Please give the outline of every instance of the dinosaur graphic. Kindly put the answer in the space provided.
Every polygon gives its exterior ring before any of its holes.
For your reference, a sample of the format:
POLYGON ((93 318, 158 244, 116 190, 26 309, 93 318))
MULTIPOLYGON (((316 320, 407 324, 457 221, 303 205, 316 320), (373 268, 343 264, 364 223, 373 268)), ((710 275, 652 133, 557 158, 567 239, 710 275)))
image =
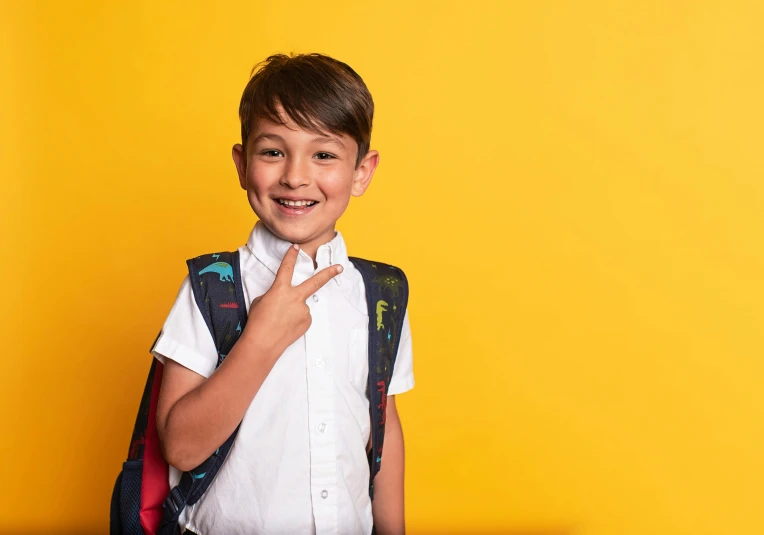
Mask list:
POLYGON ((385 381, 377 381, 377 390, 381 395, 381 401, 377 408, 381 410, 381 414, 382 416, 381 421, 381 425, 385 425, 386 421, 386 413, 387 399, 386 386, 385 381))
POLYGON ((378 301, 376 306, 377 326, 377 330, 382 330, 385 328, 383 323, 382 316, 383 312, 386 312, 387 310, 388 303, 383 300, 378 301))
POLYGON ((216 262, 205 268, 200 271, 199 274, 200 276, 205 273, 216 273, 220 276, 220 281, 233 281, 233 272, 232 268, 228 263, 222 262, 216 262))
POLYGON ((373 279, 372 278, 372 282, 380 286, 381 290, 387 290, 392 292, 393 297, 398 298, 402 287, 402 281, 398 278, 388 275, 380 276, 373 279))

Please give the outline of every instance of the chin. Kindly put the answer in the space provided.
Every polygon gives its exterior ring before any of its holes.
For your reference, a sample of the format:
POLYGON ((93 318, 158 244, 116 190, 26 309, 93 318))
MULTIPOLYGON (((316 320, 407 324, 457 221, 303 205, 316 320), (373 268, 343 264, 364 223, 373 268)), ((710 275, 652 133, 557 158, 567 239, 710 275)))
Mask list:
POLYGON ((266 227, 275 235, 281 239, 290 243, 301 244, 310 241, 313 235, 312 231, 305 229, 295 228, 291 225, 287 224, 273 224, 267 220, 262 220, 266 227))

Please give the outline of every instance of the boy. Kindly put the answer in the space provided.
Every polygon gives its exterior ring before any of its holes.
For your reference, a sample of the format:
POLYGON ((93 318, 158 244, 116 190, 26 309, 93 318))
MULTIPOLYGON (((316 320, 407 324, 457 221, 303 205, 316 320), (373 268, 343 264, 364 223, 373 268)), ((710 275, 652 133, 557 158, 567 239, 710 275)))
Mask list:
POLYGON ((382 468, 376 478, 373 503, 368 493, 370 432, 367 347, 368 320, 363 280, 348 258, 342 235, 334 229, 351 198, 365 193, 380 159, 378 152, 369 149, 374 103, 362 79, 348 65, 323 55, 270 56, 249 81, 240 103, 242 142, 232 148, 241 187, 258 219, 246 246, 239 248, 241 274, 246 303, 250 303, 247 325, 222 365, 216 370, 217 352, 186 278, 152 352, 165 366, 157 410, 157 427, 165 458, 171 466, 170 486, 177 484, 180 472, 193 469, 215 451, 242 422, 232 450, 205 495, 181 515, 181 528, 200 535, 337 533, 342 534, 396 534, 404 532, 403 483, 403 436, 394 396, 414 387, 409 322, 405 315, 401 339, 388 394, 382 468))

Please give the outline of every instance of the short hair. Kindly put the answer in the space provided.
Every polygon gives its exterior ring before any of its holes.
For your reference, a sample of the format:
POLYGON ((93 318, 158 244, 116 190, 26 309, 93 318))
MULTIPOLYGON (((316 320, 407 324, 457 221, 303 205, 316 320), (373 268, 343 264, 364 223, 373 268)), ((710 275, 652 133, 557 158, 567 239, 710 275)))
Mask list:
POLYGON ((284 124, 278 112, 279 104, 290 119, 302 128, 318 132, 330 132, 336 135, 348 135, 357 141, 358 150, 356 168, 369 150, 373 118, 374 104, 370 92, 360 76, 347 64, 324 55, 313 53, 286 56, 282 54, 273 55, 253 68, 250 80, 244 90, 239 107, 242 143, 245 148, 255 119, 266 119, 278 124, 284 124))

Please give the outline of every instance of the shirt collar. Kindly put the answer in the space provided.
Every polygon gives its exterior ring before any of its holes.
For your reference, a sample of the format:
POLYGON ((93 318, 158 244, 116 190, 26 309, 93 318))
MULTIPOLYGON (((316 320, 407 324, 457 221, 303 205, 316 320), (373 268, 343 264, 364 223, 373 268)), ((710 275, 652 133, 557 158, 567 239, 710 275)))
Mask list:
MULTIPOLYGON (((313 260, 303 251, 299 252, 292 283, 296 285, 303 282, 312 276, 318 271, 332 265, 338 264, 343 267, 343 273, 348 267, 349 261, 345 242, 340 232, 336 231, 333 239, 327 243, 322 245, 318 248, 316 258, 318 268, 314 269, 313 260)), ((279 238, 270 231, 262 222, 258 221, 251 233, 247 245, 252 254, 268 268, 275 276, 289 247, 290 243, 279 238)), ((333 279, 337 284, 341 284, 342 273, 333 279)))

